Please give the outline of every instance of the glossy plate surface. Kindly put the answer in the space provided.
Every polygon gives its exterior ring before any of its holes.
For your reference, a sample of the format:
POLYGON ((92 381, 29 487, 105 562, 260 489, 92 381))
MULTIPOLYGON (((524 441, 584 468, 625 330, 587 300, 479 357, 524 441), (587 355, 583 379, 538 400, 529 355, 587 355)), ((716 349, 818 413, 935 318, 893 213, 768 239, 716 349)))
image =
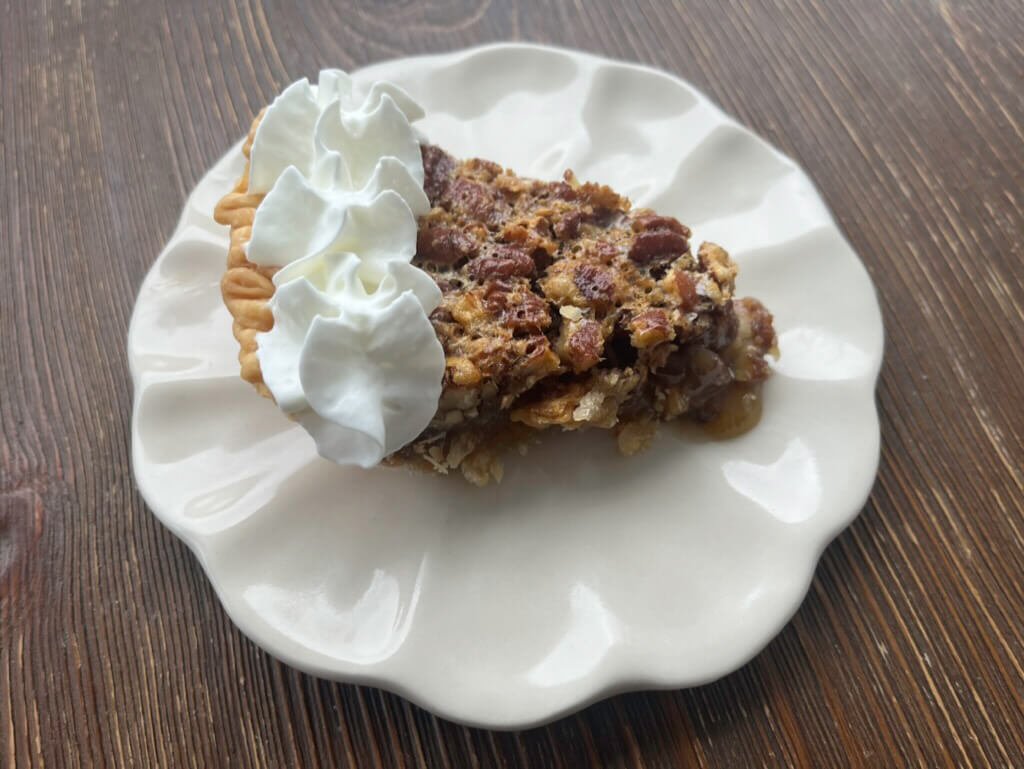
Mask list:
POLYGON ((133 461, 139 488, 157 516, 193 548, 232 618, 250 637, 278 658, 317 675, 385 687, 453 720, 504 729, 540 723, 618 690, 699 685, 737 668, 762 648, 798 608, 823 547, 858 514, 873 482, 880 449, 873 393, 883 347, 881 318, 871 282, 803 171, 727 117, 691 86, 667 74, 569 51, 524 45, 497 45, 444 55, 385 62, 357 75, 400 83, 425 107, 424 134, 457 155, 487 157, 532 177, 557 178, 567 167, 691 225, 695 244, 706 238, 724 245, 740 264, 739 293, 759 297, 775 314, 782 355, 765 390, 764 417, 755 430, 736 440, 711 441, 673 426, 663 427, 654 448, 639 457, 621 458, 605 433, 552 434, 525 457, 508 457, 504 482, 486 489, 402 470, 340 468, 318 458, 311 439, 239 378, 231 322, 218 294, 229 234, 211 219, 212 207, 241 171, 241 155, 236 146, 202 180, 185 206, 181 224, 141 287, 130 330, 129 353, 134 380, 133 461))

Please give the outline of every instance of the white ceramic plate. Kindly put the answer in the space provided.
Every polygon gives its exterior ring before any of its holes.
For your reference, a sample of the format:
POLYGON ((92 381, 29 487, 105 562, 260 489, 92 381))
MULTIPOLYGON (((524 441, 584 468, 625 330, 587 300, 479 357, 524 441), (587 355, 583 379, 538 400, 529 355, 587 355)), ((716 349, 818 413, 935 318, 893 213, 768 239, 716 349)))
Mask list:
POLYGON ((525 458, 509 458, 503 484, 479 490, 457 480, 386 469, 340 468, 318 458, 311 439, 239 378, 231 322, 218 293, 229 235, 209 214, 242 168, 237 146, 218 162, 190 196, 179 227, 140 288, 128 347, 134 380, 133 461, 139 488, 158 517, 194 549, 232 619, 255 641, 280 659, 316 675, 388 688, 452 720, 509 729, 544 722, 613 692, 641 688, 690 686, 715 679, 743 664, 772 638, 799 606, 823 547, 854 518, 866 499, 878 462, 879 433, 873 395, 883 344, 881 318, 870 280, 802 170, 724 115, 692 86, 664 73, 568 51, 527 45, 497 45, 444 55, 385 62, 357 74, 402 84, 428 111, 420 125, 429 138, 458 155, 488 157, 527 175, 556 179, 566 167, 687 222, 696 236, 724 244, 740 264, 739 293, 759 297, 774 312, 782 356, 766 389, 763 421, 739 439, 713 442, 667 427, 650 452, 622 459, 605 433, 551 435, 525 458))

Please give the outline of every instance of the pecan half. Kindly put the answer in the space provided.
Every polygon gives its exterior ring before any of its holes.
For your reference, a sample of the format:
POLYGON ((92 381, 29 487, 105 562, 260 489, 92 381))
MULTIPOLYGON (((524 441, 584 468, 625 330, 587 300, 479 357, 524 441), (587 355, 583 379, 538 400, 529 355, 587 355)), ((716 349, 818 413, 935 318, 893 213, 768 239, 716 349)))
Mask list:
POLYGON ((478 247, 475 239, 462 230, 443 227, 426 227, 419 231, 417 237, 417 249, 416 256, 425 261, 441 265, 454 265, 466 258, 475 255, 478 247))
POLYGON ((506 245, 498 245, 488 253, 479 256, 470 262, 467 269, 470 276, 478 280, 517 277, 526 277, 534 273, 535 263, 531 256, 518 248, 506 245))
POLYGON ((615 286, 614 280, 608 272, 592 264, 582 264, 574 270, 573 280, 583 297, 595 305, 595 309, 606 310, 611 305, 615 286))
POLYGON ((681 223, 675 218, 659 215, 650 210, 637 212, 633 219, 632 227, 635 232, 662 230, 667 230, 681 235, 687 238, 691 235, 690 229, 681 223))
POLYGON ((629 258, 640 264, 661 263, 671 261, 686 252, 689 246, 686 236, 668 229, 642 231, 637 234, 629 250, 629 258))
POLYGON ((503 326, 514 331, 539 330, 551 325, 547 303, 523 285, 505 280, 494 280, 487 285, 484 296, 484 306, 492 313, 499 316, 503 326))
POLYGON ((478 219, 487 220, 494 210, 494 199, 491 190, 482 184, 463 177, 457 177, 448 185, 447 196, 451 201, 453 209, 463 211, 478 219))
POLYGON ((550 318, 547 303, 532 293, 525 293, 520 300, 506 309, 503 316, 503 323, 514 330, 542 329, 550 325, 550 318))

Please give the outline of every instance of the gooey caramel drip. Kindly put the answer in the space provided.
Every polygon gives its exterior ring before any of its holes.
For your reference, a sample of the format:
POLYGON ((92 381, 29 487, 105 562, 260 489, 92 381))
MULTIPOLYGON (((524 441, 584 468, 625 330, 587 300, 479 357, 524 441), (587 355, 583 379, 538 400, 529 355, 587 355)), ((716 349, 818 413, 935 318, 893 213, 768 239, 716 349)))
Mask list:
POLYGON ((725 439, 737 437, 749 431, 759 423, 762 413, 763 403, 761 382, 756 383, 735 383, 725 392, 721 410, 715 418, 701 426, 708 435, 718 439, 725 439))

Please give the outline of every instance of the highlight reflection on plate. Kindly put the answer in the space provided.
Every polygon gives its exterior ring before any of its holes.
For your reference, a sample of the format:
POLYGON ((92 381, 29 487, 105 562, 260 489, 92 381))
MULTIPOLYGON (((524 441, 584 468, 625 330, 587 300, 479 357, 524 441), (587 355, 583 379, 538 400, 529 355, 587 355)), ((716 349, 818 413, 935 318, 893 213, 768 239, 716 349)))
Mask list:
POLYGON ((808 447, 799 437, 795 437, 787 445, 783 454, 771 464, 758 464, 741 460, 729 460, 722 464, 723 474, 731 487, 779 520, 788 523, 796 523, 809 519, 819 508, 822 494, 821 483, 815 457, 808 447))
POLYGON ((717 239, 740 263, 739 293, 759 297, 775 314, 782 355, 766 388, 763 422, 750 433, 730 441, 685 438, 668 428, 650 451, 626 460, 603 434, 549 435, 525 457, 510 457, 502 485, 477 490, 458 480, 394 470, 341 468, 317 457, 311 438, 237 377, 236 345, 217 288, 229 236, 210 218, 213 205, 242 169, 237 146, 212 168, 186 204, 180 226, 141 287, 128 340, 134 384, 133 463, 140 489, 155 514, 194 549, 232 619, 257 643, 287 662, 318 675, 390 688, 451 719, 507 729, 543 722, 626 686, 676 687, 702 683, 735 669, 764 646, 799 605, 822 547, 857 514, 873 481, 879 453, 873 392, 882 352, 882 323, 870 281, 804 173, 681 81, 663 73, 562 50, 525 45, 496 45, 451 54, 387 62, 357 73, 357 78, 393 80, 425 106, 424 134, 458 155, 488 157, 525 174, 557 179, 567 167, 678 217, 694 229, 694 240, 717 239))
POLYGON ((834 381, 859 378, 872 375, 874 362, 871 356, 853 344, 836 335, 827 329, 806 326, 790 329, 779 335, 778 344, 781 355, 773 367, 777 373, 794 378, 825 381, 834 381))

